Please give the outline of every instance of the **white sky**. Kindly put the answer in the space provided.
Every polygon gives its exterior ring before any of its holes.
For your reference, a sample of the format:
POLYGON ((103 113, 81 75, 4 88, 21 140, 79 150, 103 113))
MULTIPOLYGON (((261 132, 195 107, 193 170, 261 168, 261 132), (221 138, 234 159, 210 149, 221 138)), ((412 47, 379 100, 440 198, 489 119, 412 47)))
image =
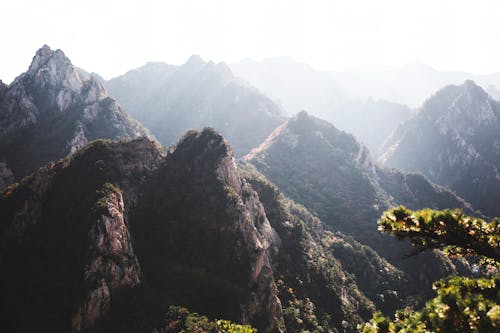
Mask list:
POLYGON ((422 62, 441 70, 459 70, 481 73, 500 72, 500 1, 496 0, 347 0, 343 1, 261 0, 181 0, 177 1, 129 0, 5 0, 0 7, 0 79, 7 83, 27 68, 36 50, 46 43, 53 48, 61 48, 75 65, 110 78, 150 61, 161 61, 181 65, 191 54, 198 54, 207 60, 236 62, 245 58, 261 59, 266 57, 287 55, 321 69, 344 69, 368 63, 400 65, 415 61, 422 62))

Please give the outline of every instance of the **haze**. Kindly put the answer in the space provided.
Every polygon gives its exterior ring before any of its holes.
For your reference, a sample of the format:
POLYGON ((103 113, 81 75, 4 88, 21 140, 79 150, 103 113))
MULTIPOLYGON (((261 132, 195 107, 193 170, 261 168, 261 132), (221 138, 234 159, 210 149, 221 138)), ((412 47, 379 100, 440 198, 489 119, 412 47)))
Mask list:
POLYGON ((148 61, 162 61, 180 65, 192 54, 199 54, 206 59, 231 63, 247 58, 259 60, 267 57, 287 55, 323 70, 341 70, 369 63, 375 63, 400 66, 411 62, 422 62, 441 70, 458 70, 479 73, 500 72, 500 45, 497 41, 500 30, 498 16, 500 5, 497 1, 408 1, 394 0, 372 1, 270 1, 263 0, 243 1, 228 0, 214 1, 185 0, 181 1, 120 0, 104 1, 93 0, 68 2, 60 0, 47 1, 20 0, 4 2, 0 14, 0 30, 2 34, 2 58, 0 64, 0 78, 7 83, 26 69, 34 51, 44 44, 63 49, 76 65, 109 78, 141 65, 148 61))

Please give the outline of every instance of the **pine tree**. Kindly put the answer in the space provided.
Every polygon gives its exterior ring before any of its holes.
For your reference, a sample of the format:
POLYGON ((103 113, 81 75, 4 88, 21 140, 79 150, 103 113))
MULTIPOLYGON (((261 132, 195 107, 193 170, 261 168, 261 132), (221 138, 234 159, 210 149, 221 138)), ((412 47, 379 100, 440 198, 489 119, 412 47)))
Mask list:
MULTIPOLYGON (((436 297, 427 302, 423 308, 418 311, 412 311, 408 309, 397 311, 394 321, 378 312, 371 321, 359 327, 361 333, 415 333, 434 332, 438 333, 459 332, 483 333, 500 332, 500 276, 496 274, 490 277, 470 278, 455 276, 435 282, 433 286, 437 293, 436 297)), ((417 252, 429 249, 441 249, 450 256, 474 256, 480 258, 480 263, 494 266, 498 269, 500 262, 500 219, 496 218, 489 222, 465 215, 460 210, 450 210, 438 211, 427 209, 415 212, 401 206, 385 212, 379 221, 379 229, 383 232, 387 232, 397 237, 410 239, 417 252)))

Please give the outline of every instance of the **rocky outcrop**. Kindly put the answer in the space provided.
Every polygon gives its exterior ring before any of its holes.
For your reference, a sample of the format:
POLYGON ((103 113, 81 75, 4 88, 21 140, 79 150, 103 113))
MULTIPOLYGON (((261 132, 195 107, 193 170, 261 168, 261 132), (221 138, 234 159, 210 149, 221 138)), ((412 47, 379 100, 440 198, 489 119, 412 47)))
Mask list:
MULTIPOLYGON (((118 139, 128 139, 149 135, 147 131, 127 114, 107 93, 98 79, 91 75, 82 75, 82 71, 73 65, 61 50, 52 50, 46 45, 37 51, 28 70, 16 78, 9 86, 1 85, 0 90, 0 159, 7 163, 16 181, 46 163, 59 159, 73 153, 90 141, 101 138, 118 139)), ((1 190, 6 186, 0 186, 1 190)))
POLYGON ((113 297, 122 290, 131 288, 139 283, 141 274, 138 261, 133 248, 127 219, 129 211, 136 201, 138 186, 144 179, 140 177, 158 167, 164 156, 156 144, 146 139, 140 139, 127 143, 95 142, 70 157, 40 168, 37 172, 8 188, 0 200, 0 267, 10 273, 0 277, 0 289, 3 295, 0 305, 3 316, 3 328, 12 332, 24 332, 35 329, 59 332, 78 331, 93 327, 111 309, 113 297))
POLYGON ((139 258, 145 278, 162 272, 162 282, 178 281, 180 275, 184 279, 178 291, 165 289, 165 285, 145 279, 145 283, 152 283, 159 294, 163 296, 158 301, 160 307, 167 305, 166 300, 170 299, 170 305, 182 301, 187 306, 215 318, 223 317, 254 325, 261 331, 268 332, 280 331, 282 324, 281 306, 277 295, 270 255, 279 245, 279 238, 270 225, 258 196, 241 178, 237 169, 231 149, 221 135, 209 128, 199 132, 192 130, 183 136, 171 154, 167 156, 165 163, 152 177, 139 200, 137 211, 132 216, 132 232, 135 236, 139 258), (193 279, 198 280, 196 270, 203 276, 203 283, 192 283, 193 279), (163 252, 163 264, 151 259, 163 252), (187 296, 179 291, 185 288, 192 290, 187 296), (225 302, 213 302, 224 294, 225 302), (147 225, 143 223, 134 225, 133 221, 148 221, 147 225), (150 234, 151 229, 157 230, 154 235, 150 234))
POLYGON ((96 209, 96 222, 91 228, 88 234, 89 248, 87 256, 87 263, 84 270, 84 289, 87 295, 72 319, 72 330, 76 332, 93 327, 99 318, 107 314, 111 305, 111 295, 121 288, 136 286, 140 281, 140 269, 138 261, 133 250, 131 237, 125 222, 125 209, 121 191, 107 182, 100 191, 96 209))
POLYGON ((416 115, 401 125, 385 142, 384 153, 380 159, 383 164, 404 170, 423 173, 432 181, 449 188, 470 202, 477 209, 490 216, 500 216, 500 207, 498 200, 500 196, 500 129, 500 103, 494 100, 480 87, 470 80, 459 86, 448 86, 439 91, 427 100, 416 115))

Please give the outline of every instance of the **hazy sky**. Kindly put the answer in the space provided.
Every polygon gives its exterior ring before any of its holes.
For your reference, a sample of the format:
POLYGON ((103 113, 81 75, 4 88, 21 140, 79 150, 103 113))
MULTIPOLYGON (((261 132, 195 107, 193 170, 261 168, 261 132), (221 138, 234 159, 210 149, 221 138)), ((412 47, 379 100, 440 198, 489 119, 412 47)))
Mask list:
POLYGON ((500 0, 415 0, 347 0, 343 1, 257 0, 181 0, 177 1, 127 0, 17 0, 2 2, 0 13, 1 54, 0 59, 0 78, 7 83, 27 68, 35 51, 45 43, 54 48, 61 48, 77 66, 109 78, 141 65, 148 61, 162 61, 180 65, 192 54, 200 54, 203 58, 217 61, 236 62, 245 58, 261 59, 266 57, 287 55, 321 69, 343 69, 369 63, 400 65, 415 61, 422 62, 442 70, 460 70, 478 73, 500 72, 500 0))

